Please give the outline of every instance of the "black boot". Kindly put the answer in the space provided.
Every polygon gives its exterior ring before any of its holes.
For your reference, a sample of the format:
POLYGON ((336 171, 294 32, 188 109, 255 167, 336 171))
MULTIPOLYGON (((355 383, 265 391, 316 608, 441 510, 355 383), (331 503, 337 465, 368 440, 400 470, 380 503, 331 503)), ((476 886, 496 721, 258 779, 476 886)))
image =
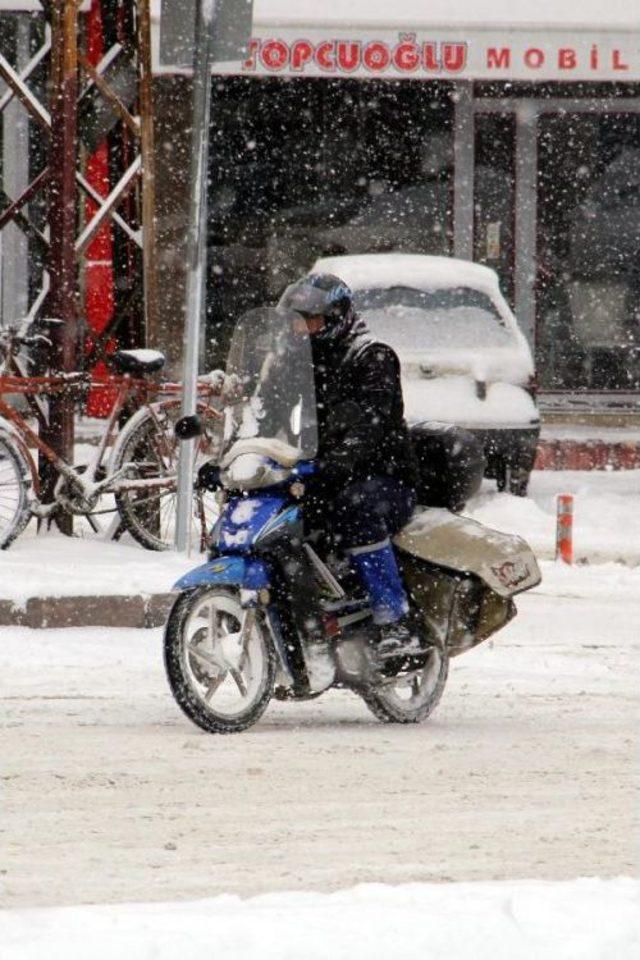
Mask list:
POLYGON ((377 628, 377 637, 372 646, 377 659, 382 661, 395 657, 418 655, 424 651, 417 631, 411 617, 407 616, 392 623, 382 625, 377 628))

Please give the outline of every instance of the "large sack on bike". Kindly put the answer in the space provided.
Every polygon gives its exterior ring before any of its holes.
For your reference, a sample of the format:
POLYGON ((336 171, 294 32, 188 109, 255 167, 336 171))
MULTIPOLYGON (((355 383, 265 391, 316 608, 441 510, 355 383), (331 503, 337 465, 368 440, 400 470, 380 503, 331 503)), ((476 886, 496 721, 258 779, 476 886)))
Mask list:
POLYGON ((485 639, 502 627, 516 614, 513 596, 540 583, 541 576, 535 556, 524 540, 516 536, 487 529, 472 519, 457 516, 444 509, 428 509, 417 513, 394 539, 399 555, 406 586, 421 609, 431 633, 448 651, 450 656, 456 656, 485 639), (446 636, 442 635, 440 624, 448 624, 446 636))
POLYGON ((410 436, 419 467, 419 482, 417 488, 418 502, 426 506, 443 507, 453 510, 460 510, 479 489, 487 465, 482 444, 471 432, 456 425, 430 421, 414 424, 410 429, 410 436))

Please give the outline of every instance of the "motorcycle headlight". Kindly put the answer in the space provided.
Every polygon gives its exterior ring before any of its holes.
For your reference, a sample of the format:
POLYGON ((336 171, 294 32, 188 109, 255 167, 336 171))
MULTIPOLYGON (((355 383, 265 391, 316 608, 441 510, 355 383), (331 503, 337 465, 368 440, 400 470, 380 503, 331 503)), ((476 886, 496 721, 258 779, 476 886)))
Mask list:
POLYGON ((230 465, 220 473, 220 479, 222 484, 229 489, 242 490, 254 490, 276 485, 286 480, 290 475, 291 471, 270 460, 254 454, 243 454, 234 459, 230 465))

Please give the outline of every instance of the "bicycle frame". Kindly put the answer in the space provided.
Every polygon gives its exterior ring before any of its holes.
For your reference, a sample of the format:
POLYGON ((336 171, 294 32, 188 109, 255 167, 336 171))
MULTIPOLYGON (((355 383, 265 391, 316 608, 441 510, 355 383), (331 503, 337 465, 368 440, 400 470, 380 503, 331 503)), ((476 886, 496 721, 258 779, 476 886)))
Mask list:
MULTIPOLYGON (((85 516, 96 530, 93 518, 101 495, 111 493, 117 495, 134 491, 151 493, 164 490, 172 493, 176 487, 175 471, 171 469, 172 450, 155 407, 156 401, 166 410, 166 404, 179 406, 183 386, 177 382, 160 382, 128 373, 99 376, 79 373, 38 376, 28 376, 12 354, 8 354, 5 372, 0 374, 0 420, 10 425, 11 438, 21 452, 31 476, 33 493, 30 506, 31 513, 40 518, 49 518, 58 507, 85 516), (23 415, 5 400, 4 394, 23 395, 27 400, 41 427, 47 423, 47 408, 42 399, 69 390, 81 396, 83 390, 90 387, 116 388, 116 396, 96 450, 87 465, 78 470, 64 459, 36 432, 23 415), (104 469, 105 453, 112 444, 120 416, 134 397, 136 407, 147 412, 157 426, 157 453, 164 460, 166 469, 159 476, 143 477, 135 476, 135 465, 121 462, 117 468, 98 479, 100 471, 104 469), (42 487, 33 448, 54 467, 58 475, 51 502, 42 503, 42 487)), ((219 390, 206 375, 198 384, 198 399, 207 401, 219 394, 219 390)), ((216 416, 222 416, 211 409, 216 416)))
MULTIPOLYGON (((114 358, 114 372, 98 375, 81 372, 51 373, 37 355, 32 358, 41 368, 37 375, 28 374, 29 359, 20 352, 25 347, 52 345, 48 336, 41 334, 24 335, 11 328, 0 332, 0 434, 22 476, 16 475, 16 488, 20 494, 15 505, 15 529, 9 528, 8 544, 23 530, 29 515, 49 520, 58 512, 85 517, 95 532, 101 532, 98 514, 118 512, 120 520, 112 535, 117 536, 127 529, 136 541, 150 549, 167 549, 171 533, 167 534, 177 482, 172 424, 181 406, 182 384, 158 380, 150 375, 156 363, 136 362, 135 354, 114 358), (113 401, 97 445, 85 464, 77 467, 45 440, 49 420, 48 398, 68 393, 74 401, 83 401, 86 390, 93 387, 107 388, 113 401), (45 499, 40 474, 43 463, 48 463, 55 475, 55 486, 45 499), (24 397, 30 411, 15 407, 9 395, 24 397), (100 501, 104 494, 114 494, 115 504, 100 501), (161 535, 160 523, 167 527, 161 535)), ((209 401, 221 394, 221 371, 213 371, 198 378, 198 407, 207 421, 223 416, 209 401)), ((207 518, 202 494, 194 486, 194 503, 201 525, 201 538, 206 536, 207 518)))
MULTIPOLYGON (((126 374, 119 377, 104 378, 100 385, 118 386, 117 396, 96 452, 86 470, 81 473, 59 456, 32 428, 20 413, 5 401, 2 394, 7 393, 29 396, 55 393, 85 384, 85 380, 54 377, 25 378, 8 376, 0 377, 0 416, 13 425, 12 435, 19 444, 30 468, 35 495, 39 498, 41 491, 39 475, 30 447, 35 447, 55 468, 61 476, 77 485, 86 497, 94 497, 104 492, 113 492, 117 485, 113 483, 119 477, 115 474, 96 483, 96 477, 104 459, 104 455, 113 438, 118 419, 129 397, 133 394, 142 394, 146 403, 150 395, 159 392, 159 387, 126 374)), ((158 480, 131 482, 131 487, 166 486, 172 481, 158 477, 158 480)), ((55 504, 42 506, 38 512, 50 513, 55 504)), ((97 381, 92 379, 90 385, 95 385, 97 381)))
MULTIPOLYGON (((33 379, 26 368, 26 360, 18 353, 7 351, 0 361, 0 381, 11 378, 18 378, 20 381, 33 379)), ((32 395, 27 394, 27 401, 37 417, 40 423, 46 423, 47 415, 46 405, 37 393, 32 395)))

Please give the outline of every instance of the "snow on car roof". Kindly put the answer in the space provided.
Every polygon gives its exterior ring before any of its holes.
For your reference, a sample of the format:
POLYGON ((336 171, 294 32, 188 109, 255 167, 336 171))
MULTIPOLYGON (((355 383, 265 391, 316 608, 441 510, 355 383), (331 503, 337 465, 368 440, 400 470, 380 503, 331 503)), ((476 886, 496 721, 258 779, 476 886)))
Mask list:
POLYGON ((413 254, 386 253, 376 254, 346 255, 322 258, 315 262, 311 272, 321 272, 332 273, 339 277, 355 291, 363 289, 382 289, 394 286, 405 286, 417 289, 447 289, 466 286, 481 290, 491 296, 500 295, 497 274, 491 268, 465 260, 447 257, 413 254))

